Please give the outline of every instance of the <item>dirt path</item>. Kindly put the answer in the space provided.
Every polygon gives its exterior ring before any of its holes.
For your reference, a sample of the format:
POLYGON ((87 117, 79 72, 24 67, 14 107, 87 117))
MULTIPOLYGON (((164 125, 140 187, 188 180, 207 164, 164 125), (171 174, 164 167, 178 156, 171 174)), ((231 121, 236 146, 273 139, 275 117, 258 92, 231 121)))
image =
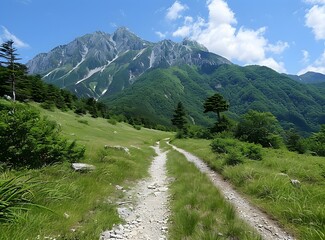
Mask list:
POLYGON ((295 239, 279 227, 277 223, 269 218, 268 216, 255 207, 250 204, 234 190, 230 184, 224 181, 220 175, 213 171, 200 159, 188 152, 184 150, 171 145, 176 150, 185 155, 188 161, 193 162, 198 168, 202 172, 207 174, 213 183, 220 191, 225 197, 237 210, 237 214, 260 233, 263 239, 270 240, 290 240, 295 239))
POLYGON ((126 223, 114 227, 112 230, 103 232, 100 237, 100 240, 126 239, 141 240, 163 240, 167 239, 167 225, 169 212, 168 207, 168 196, 167 189, 168 182, 165 165, 167 158, 166 156, 167 152, 161 152, 158 144, 154 149, 157 155, 153 161, 149 171, 151 177, 139 182, 133 190, 126 192, 127 200, 119 203, 120 207, 118 209, 120 217, 124 219, 126 223))

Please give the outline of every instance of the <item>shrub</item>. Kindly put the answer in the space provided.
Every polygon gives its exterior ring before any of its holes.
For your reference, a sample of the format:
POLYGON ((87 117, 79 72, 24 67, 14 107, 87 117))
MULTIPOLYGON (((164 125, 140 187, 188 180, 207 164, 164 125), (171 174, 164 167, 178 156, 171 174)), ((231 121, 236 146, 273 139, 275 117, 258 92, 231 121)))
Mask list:
POLYGON ((83 119, 79 119, 78 122, 86 125, 89 125, 88 121, 83 119))
POLYGON ((45 109, 50 111, 54 111, 55 107, 55 106, 54 102, 46 101, 42 103, 41 102, 40 106, 45 109))
POLYGON ((107 122, 113 125, 116 125, 117 124, 117 120, 112 118, 111 118, 107 120, 107 122))
POLYGON ((262 147, 260 145, 250 144, 245 144, 241 149, 243 155, 250 159, 255 160, 262 160, 262 147))
POLYGON ((133 127, 137 130, 141 130, 141 126, 139 125, 133 125, 133 127))
POLYGON ((59 133, 59 128, 56 123, 40 116, 39 112, 29 106, 18 104, 13 104, 12 106, 5 110, 0 111, 0 149, 2 160, 5 163, 13 167, 40 167, 44 165, 67 160, 70 161, 74 161, 84 155, 85 148, 76 146, 76 142, 69 143, 67 140, 62 138, 59 133))
POLYGON ((230 165, 232 166, 243 163, 244 160, 242 154, 236 151, 230 151, 225 159, 225 165, 230 165))
POLYGON ((218 153, 227 153, 231 151, 238 143, 233 139, 224 139, 216 138, 218 139, 214 139, 210 145, 212 149, 213 152, 218 153))

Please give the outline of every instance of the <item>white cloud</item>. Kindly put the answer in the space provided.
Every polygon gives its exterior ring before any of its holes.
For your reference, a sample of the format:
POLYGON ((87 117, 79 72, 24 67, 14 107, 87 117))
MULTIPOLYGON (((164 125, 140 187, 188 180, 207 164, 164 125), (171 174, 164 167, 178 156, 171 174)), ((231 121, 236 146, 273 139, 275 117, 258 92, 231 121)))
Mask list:
POLYGON ((267 48, 266 49, 266 50, 276 54, 280 54, 284 52, 284 50, 288 48, 289 46, 290 45, 286 42, 279 41, 275 44, 268 44, 267 48))
POLYGON ((1 26, 3 31, 1 35, 0 36, 0 42, 4 42, 9 40, 13 40, 14 42, 14 46, 18 48, 28 48, 29 46, 29 45, 21 40, 13 34, 9 32, 9 31, 6 27, 2 26, 1 26))
POLYGON ((308 64, 310 60, 309 56, 310 58, 310 56, 308 51, 306 50, 302 50, 303 57, 302 60, 301 60, 303 64, 308 64))
POLYGON ((298 76, 299 75, 303 74, 309 71, 323 73, 321 74, 325 74, 325 49, 324 51, 320 57, 313 63, 305 68, 298 72, 298 76))
POLYGON ((286 70, 283 62, 278 62, 276 61, 272 58, 267 58, 265 59, 264 59, 256 63, 257 64, 262 66, 266 66, 275 70, 278 72, 282 73, 286 72, 286 70))
POLYGON ((311 28, 317 40, 325 40, 325 5, 319 6, 320 5, 315 5, 310 9, 309 9, 305 16, 305 20, 306 20, 305 24, 310 28, 311 28))
POLYGON ((159 32, 161 31, 156 31, 155 34, 160 38, 165 38, 167 34, 165 33, 159 32))
POLYGON ((234 12, 229 7, 226 1, 222 0, 208 0, 207 5, 209 12, 209 16, 207 20, 199 17, 194 21, 192 17, 190 21, 189 17, 184 18, 183 25, 177 28, 178 29, 171 34, 175 37, 189 37, 197 41, 207 47, 210 51, 223 56, 231 60, 237 60, 245 64, 261 64, 272 68, 280 72, 287 72, 282 62, 278 62, 274 59, 266 56, 266 52, 279 54, 289 47, 288 43, 280 41, 275 44, 269 44, 267 39, 263 36, 267 28, 263 27, 256 30, 243 27, 236 28, 237 22, 234 12))
POLYGON ((325 0, 305 0, 304 2, 312 4, 325 4, 325 0))
POLYGON ((187 5, 184 4, 184 5, 179 2, 180 1, 175 1, 173 5, 169 8, 167 10, 166 18, 169 20, 175 20, 181 17, 182 16, 181 13, 182 12, 187 9, 188 9, 187 5))

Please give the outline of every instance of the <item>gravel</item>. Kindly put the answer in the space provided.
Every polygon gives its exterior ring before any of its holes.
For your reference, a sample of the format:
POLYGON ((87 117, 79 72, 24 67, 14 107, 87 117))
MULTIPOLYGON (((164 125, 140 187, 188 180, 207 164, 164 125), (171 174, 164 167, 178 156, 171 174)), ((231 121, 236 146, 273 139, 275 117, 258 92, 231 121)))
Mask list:
MULTIPOLYGON (((125 222, 125 223, 113 227, 113 229, 105 231, 101 233, 100 240, 130 239, 143 240, 166 240, 168 231, 168 218, 169 214, 168 203, 168 178, 167 178, 165 165, 167 158, 166 156, 167 152, 161 152, 159 145, 154 148, 157 154, 157 155, 153 161, 149 171, 151 177, 139 182, 134 189, 126 192, 127 198, 133 201, 127 201, 119 202, 118 212, 120 216, 125 222)), ((120 186, 116 188, 122 190, 120 186)))
POLYGON ((268 240, 291 240, 295 239, 285 231, 274 221, 267 215, 257 208, 249 203, 249 202, 235 191, 230 184, 223 180, 221 176, 209 168, 202 160, 188 152, 184 150, 171 145, 173 148, 181 153, 186 157, 188 161, 193 162, 200 171, 208 175, 213 184, 214 184, 230 203, 234 206, 239 217, 243 219, 259 233, 263 239, 268 240))

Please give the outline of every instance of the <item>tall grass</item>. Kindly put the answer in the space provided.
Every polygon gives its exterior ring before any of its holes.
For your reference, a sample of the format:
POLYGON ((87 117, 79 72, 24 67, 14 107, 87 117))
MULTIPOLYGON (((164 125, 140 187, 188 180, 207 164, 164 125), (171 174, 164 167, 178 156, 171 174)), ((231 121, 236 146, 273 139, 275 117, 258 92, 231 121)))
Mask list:
POLYGON ((224 198, 209 180, 207 176, 199 171, 193 164, 188 162, 183 155, 173 150, 168 153, 167 169, 171 178, 175 179, 171 184, 171 198, 170 202, 171 208, 171 222, 169 230, 169 235, 170 239, 196 239, 198 240, 205 239, 262 239, 247 225, 236 217, 235 210, 224 198))
MULTIPOLYGON (((258 161, 246 159, 242 163, 233 166, 229 165, 224 165, 228 154, 214 154, 211 150, 210 145, 210 141, 194 140, 177 140, 172 143, 193 153, 208 163, 211 167, 215 169, 236 186, 236 188, 250 198, 250 200, 286 227, 286 229, 296 235, 298 239, 325 239, 325 212, 324 208, 325 200, 325 158, 298 154, 284 150, 262 149, 263 160, 258 161), (289 180, 296 179, 301 182, 300 187, 293 186, 289 180)), ((239 141, 237 149, 240 149, 241 144, 239 141)))
POLYGON ((95 119, 88 116, 80 117, 71 112, 63 112, 56 110, 50 112, 43 109, 39 110, 50 119, 59 123, 63 134, 70 140, 75 140, 86 147, 85 158, 83 162, 93 164, 97 169, 86 173, 75 172, 67 162, 33 170, 10 171, 5 174, 0 174, 1 181, 23 173, 40 183, 31 191, 23 194, 26 203, 36 203, 52 210, 52 212, 31 206, 28 211, 15 211, 19 216, 14 223, 0 223, 0 239, 16 240, 53 238, 58 239, 98 239, 101 232, 120 222, 116 209, 115 201, 123 192, 116 190, 116 185, 121 185, 126 188, 136 180, 147 175, 147 171, 155 152, 150 146, 155 144, 157 140, 168 137, 170 133, 147 129, 136 130, 132 126, 121 123, 113 126, 104 119, 95 119), (120 150, 112 148, 104 149, 105 145, 114 146, 119 145, 130 148, 130 154, 120 150), (85 121, 89 124, 81 124, 85 121))

